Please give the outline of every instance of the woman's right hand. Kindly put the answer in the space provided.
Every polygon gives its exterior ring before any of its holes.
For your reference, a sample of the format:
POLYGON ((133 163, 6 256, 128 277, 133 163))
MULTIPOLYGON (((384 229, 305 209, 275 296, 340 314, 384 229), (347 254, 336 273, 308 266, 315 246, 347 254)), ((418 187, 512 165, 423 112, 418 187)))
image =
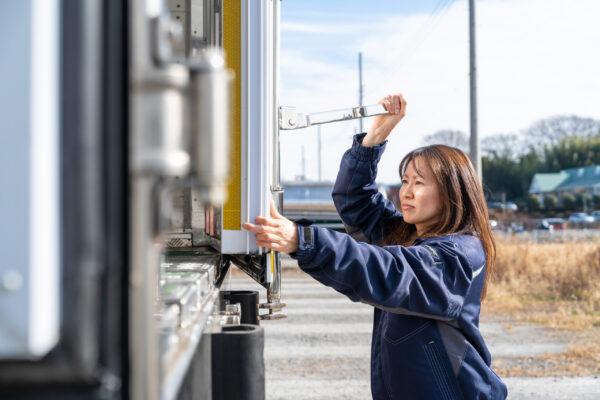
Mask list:
POLYGON ((385 141, 393 129, 406 114, 406 102, 402 95, 399 92, 398 94, 388 95, 379 101, 390 114, 374 116, 373 122, 362 142, 362 145, 366 147, 371 147, 379 144, 385 141))

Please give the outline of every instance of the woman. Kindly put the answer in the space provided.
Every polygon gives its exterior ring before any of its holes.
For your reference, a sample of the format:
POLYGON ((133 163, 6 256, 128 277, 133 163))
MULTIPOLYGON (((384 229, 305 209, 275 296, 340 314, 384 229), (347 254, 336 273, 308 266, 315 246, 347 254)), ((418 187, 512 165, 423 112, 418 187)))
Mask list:
POLYGON ((495 248, 482 189, 471 163, 461 150, 441 145, 428 146, 411 151, 400 163, 401 188, 399 193, 401 213, 378 193, 375 183, 378 163, 391 130, 405 115, 406 103, 400 94, 385 97, 381 102, 390 114, 376 117, 367 134, 356 134, 352 148, 344 154, 333 193, 334 202, 349 234, 343 234, 301 222, 295 223, 284 218, 271 206, 271 218, 257 217, 256 224, 244 223, 244 228, 256 234, 257 245, 287 253, 297 259, 300 268, 322 283, 335 289, 355 301, 360 301, 375 306, 371 359, 371 391, 374 399, 506 399, 507 388, 491 368, 491 357, 479 329, 480 306, 494 265, 495 248))

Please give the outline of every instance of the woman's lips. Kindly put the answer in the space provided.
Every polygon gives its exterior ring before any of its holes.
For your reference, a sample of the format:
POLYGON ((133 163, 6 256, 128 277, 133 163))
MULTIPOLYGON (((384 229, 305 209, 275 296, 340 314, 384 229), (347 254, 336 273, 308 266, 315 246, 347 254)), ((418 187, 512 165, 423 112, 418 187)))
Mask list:
POLYGON ((412 209, 414 209, 414 207, 409 205, 403 205, 402 204, 401 209, 404 211, 412 209))

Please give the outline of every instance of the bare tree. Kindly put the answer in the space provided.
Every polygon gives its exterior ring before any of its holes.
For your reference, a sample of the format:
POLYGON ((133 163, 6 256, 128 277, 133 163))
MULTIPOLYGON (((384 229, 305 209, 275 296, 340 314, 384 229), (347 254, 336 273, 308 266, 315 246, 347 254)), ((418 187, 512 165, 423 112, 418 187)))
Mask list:
POLYGON ((440 130, 435 132, 424 137, 423 142, 427 145, 438 144, 442 144, 458 148, 468 153, 469 151, 469 139, 467 135, 463 132, 458 130, 440 130))
POLYGON ((529 147, 537 151, 541 151, 546 146, 553 146, 557 144, 566 137, 588 137, 596 135, 600 135, 600 121, 592 118, 585 118, 574 115, 560 115, 542 119, 535 122, 527 129, 523 132, 529 147))
POLYGON ((513 133, 506 133, 502 134, 498 134, 482 138, 481 143, 481 148, 483 154, 497 158, 503 158, 514 159, 525 152, 527 148, 526 144, 521 136, 513 133))

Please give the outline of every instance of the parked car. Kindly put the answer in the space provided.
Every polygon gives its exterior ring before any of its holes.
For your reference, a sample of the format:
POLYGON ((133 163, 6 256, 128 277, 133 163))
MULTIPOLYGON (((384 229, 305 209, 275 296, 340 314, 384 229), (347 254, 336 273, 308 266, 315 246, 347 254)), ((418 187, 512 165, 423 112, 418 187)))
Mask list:
POLYGON ((489 209, 503 209, 503 204, 502 202, 498 202, 494 201, 492 202, 488 202, 487 206, 488 206, 489 209))
POLYGON ((511 222, 509 226, 507 227, 507 231, 514 233, 518 233, 526 231, 525 230, 524 224, 520 222, 511 222))
POLYGON ((575 223, 578 224, 586 224, 595 222, 594 217, 593 217, 586 213, 582 212, 576 212, 578 213, 574 213, 569 216, 569 222, 575 223))
POLYGON ((565 219, 561 218, 545 218, 541 220, 540 221, 537 228, 537 229, 548 230, 562 230, 567 228, 567 223, 565 219))
POLYGON ((553 229, 553 227, 544 219, 543 219, 539 221, 536 227, 536 229, 541 230, 545 230, 552 231, 553 229))
POLYGON ((487 203, 488 209, 492 210, 495 209, 513 211, 518 211, 518 207, 516 203, 512 202, 504 202, 506 203, 495 201, 494 201, 487 203))
POLYGON ((600 210, 596 210, 592 212, 591 215, 594 219, 594 221, 600 221, 600 210))

